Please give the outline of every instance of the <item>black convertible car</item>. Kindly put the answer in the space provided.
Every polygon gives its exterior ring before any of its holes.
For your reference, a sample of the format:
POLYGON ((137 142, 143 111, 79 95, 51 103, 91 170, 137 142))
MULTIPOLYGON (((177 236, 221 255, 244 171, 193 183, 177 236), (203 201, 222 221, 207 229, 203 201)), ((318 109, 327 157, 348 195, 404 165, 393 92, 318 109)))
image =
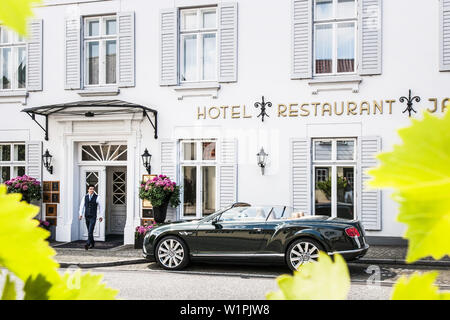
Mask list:
POLYGON ((171 270, 178 270, 186 267, 190 260, 226 261, 272 263, 285 263, 293 270, 297 270, 302 264, 317 261, 319 250, 332 255, 339 253, 347 260, 357 259, 365 255, 369 247, 365 240, 363 228, 358 220, 349 220, 324 216, 306 216, 289 207, 283 206, 254 206, 244 203, 237 203, 213 214, 201 220, 171 223, 157 227, 146 234, 144 238, 143 255, 150 261, 156 261, 161 267, 171 270))

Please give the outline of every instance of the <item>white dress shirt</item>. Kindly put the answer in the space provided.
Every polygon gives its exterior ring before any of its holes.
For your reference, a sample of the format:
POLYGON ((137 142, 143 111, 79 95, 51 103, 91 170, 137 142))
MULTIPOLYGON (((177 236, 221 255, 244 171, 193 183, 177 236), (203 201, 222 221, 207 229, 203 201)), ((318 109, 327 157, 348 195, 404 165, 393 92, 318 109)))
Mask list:
MULTIPOLYGON (((100 209, 102 208, 100 201, 100 198, 97 194, 96 204, 97 202, 97 218, 104 218, 103 213, 104 212, 100 209)), ((85 209, 85 197, 84 195, 81 201, 79 211, 79 215, 80 217, 84 217, 85 209)), ((90 195, 88 194, 87 194, 88 196, 90 195)))

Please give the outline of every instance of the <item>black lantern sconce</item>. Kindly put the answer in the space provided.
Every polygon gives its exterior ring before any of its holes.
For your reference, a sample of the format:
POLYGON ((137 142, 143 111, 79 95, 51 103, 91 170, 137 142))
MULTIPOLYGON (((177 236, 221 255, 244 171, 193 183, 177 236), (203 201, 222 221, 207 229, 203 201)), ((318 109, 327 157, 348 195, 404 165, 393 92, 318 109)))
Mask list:
POLYGON ((146 169, 149 175, 150 173, 151 175, 151 159, 152 155, 148 152, 147 147, 144 152, 141 156, 142 157, 143 165, 146 169))
POLYGON ((266 161, 268 154, 267 155, 262 147, 260 151, 257 155, 257 161, 258 165, 261 169, 262 175, 264 175, 264 170, 266 165, 266 161))
POLYGON ((43 156, 42 157, 43 162, 44 166, 51 175, 53 172, 53 166, 51 164, 52 160, 52 156, 47 149, 43 156))

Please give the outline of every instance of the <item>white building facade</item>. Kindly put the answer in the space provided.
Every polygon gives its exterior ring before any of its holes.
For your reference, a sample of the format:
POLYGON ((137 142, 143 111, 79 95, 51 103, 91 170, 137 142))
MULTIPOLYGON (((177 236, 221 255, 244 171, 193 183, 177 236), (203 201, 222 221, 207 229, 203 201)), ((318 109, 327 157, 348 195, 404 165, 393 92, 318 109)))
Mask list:
POLYGON ((134 243, 134 228, 142 223, 142 203, 138 196, 139 183, 146 171, 140 158, 146 147, 152 155, 152 173, 168 175, 182 186, 182 203, 178 209, 169 211, 168 220, 200 218, 234 202, 288 205, 310 214, 361 219, 370 237, 390 239, 402 236, 406 226, 396 222, 397 206, 387 191, 369 190, 363 186, 369 178, 364 170, 377 165, 375 154, 389 150, 398 142, 397 129, 410 125, 410 118, 420 118, 423 110, 442 115, 450 98, 450 0, 283 0, 279 1, 157 0, 151 1, 129 0, 48 0, 35 9, 28 38, 22 38, 0 25, 0 156, 1 182, 25 173, 44 181, 60 181, 56 233, 57 241, 74 241, 85 237, 84 222, 78 220, 78 208, 87 183, 95 183, 106 208, 105 223, 96 226, 96 238, 102 240, 106 234, 124 234, 124 244, 134 243), (42 156, 46 149, 53 155, 53 173, 43 167, 42 156), (268 154, 264 174, 255 159, 261 148, 268 154), (407 99, 411 92, 412 102, 408 111, 407 99))

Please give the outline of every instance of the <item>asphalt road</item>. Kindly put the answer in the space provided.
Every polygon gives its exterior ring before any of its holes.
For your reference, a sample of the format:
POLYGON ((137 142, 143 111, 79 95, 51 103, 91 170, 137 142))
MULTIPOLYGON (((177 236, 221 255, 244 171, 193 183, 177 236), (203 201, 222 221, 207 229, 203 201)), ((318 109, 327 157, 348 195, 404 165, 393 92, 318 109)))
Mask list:
MULTIPOLYGON (((264 300, 267 292, 277 290, 276 277, 282 274, 290 273, 288 269, 282 266, 231 265, 193 264, 183 271, 167 271, 160 268, 154 263, 91 269, 82 269, 83 273, 89 271, 96 274, 100 273, 104 275, 104 280, 109 286, 120 290, 118 299, 143 300, 208 300, 212 299, 227 300, 264 300)), ((394 266, 371 266, 355 264, 349 264, 349 269, 352 281, 351 289, 348 298, 352 300, 376 300, 389 299, 393 283, 402 275, 409 275, 416 271, 423 272, 430 271, 430 268, 412 269, 399 268, 394 266)), ((442 269, 439 272, 438 284, 442 289, 450 290, 450 270, 442 269)), ((0 279, 0 288, 3 287, 5 272, 0 279)), ((21 291, 18 284, 19 298, 21 291)), ((60 272, 66 272, 62 268, 60 272)))

